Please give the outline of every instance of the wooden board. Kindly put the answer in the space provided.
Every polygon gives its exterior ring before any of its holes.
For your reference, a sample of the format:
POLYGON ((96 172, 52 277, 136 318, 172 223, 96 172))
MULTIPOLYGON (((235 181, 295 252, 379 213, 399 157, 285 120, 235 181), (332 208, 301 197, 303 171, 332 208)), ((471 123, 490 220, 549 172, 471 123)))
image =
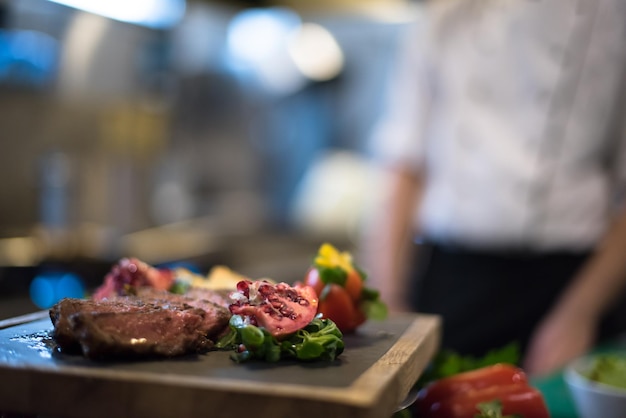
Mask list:
POLYGON ((71 356, 58 352, 49 334, 52 328, 47 312, 0 322, 0 411, 74 418, 172 417, 267 418, 296 417, 389 418, 409 392, 438 348, 440 336, 440 318, 436 316, 411 314, 396 316, 381 322, 368 321, 356 334, 345 336, 346 349, 336 362, 328 363, 281 362, 276 364, 250 363, 238 364, 229 359, 229 352, 216 352, 174 359, 127 362, 94 362, 79 356, 71 356))

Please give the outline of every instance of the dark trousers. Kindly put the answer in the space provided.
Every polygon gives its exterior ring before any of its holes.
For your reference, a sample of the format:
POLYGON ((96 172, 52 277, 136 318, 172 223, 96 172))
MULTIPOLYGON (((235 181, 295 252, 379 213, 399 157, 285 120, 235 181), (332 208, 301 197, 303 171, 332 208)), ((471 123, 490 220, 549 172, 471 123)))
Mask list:
MULTIPOLYGON (((412 294, 411 306, 419 312, 440 314, 443 319, 443 333, 442 348, 451 349, 465 355, 481 356, 490 350, 500 348, 510 343, 518 342, 523 354, 535 327, 552 306, 560 294, 588 258, 590 253, 570 253, 566 252, 538 253, 515 251, 480 251, 431 245, 421 245, 417 250, 417 267, 414 277, 416 290, 412 294)), ((626 303, 622 302, 607 316, 599 331, 601 338, 609 338, 626 330, 626 303)))

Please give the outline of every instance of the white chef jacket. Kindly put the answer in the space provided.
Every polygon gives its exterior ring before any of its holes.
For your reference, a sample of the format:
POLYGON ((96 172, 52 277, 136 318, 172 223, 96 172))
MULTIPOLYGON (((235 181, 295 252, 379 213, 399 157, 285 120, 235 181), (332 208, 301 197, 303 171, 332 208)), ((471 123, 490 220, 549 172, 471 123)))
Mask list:
POLYGON ((430 0, 419 13, 391 81, 387 110, 375 131, 372 144, 374 153, 387 162, 426 168, 426 189, 422 205, 415 218, 423 234, 439 242, 491 247, 496 246, 575 250, 592 248, 604 231, 617 194, 626 185, 626 136, 623 129, 626 112, 621 106, 626 78, 626 0, 430 0))

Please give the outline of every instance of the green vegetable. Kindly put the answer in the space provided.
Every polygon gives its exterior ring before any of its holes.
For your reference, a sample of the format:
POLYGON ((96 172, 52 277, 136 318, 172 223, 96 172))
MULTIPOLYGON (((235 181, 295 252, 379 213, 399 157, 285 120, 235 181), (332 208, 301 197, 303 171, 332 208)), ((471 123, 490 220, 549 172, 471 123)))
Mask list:
POLYGON ((292 358, 302 361, 310 361, 321 360, 332 361, 343 352, 345 346, 342 333, 330 319, 322 319, 319 315, 305 327, 292 334, 287 338, 279 341, 264 329, 250 324, 246 324, 240 315, 232 315, 230 322, 230 332, 218 341, 217 348, 236 350, 231 355, 232 359, 238 362, 242 362, 255 359, 270 362, 276 362, 282 359, 292 358))
POLYGON ((379 320, 381 321, 387 318, 388 314, 388 309, 385 303, 380 300, 363 300, 360 305, 360 308, 365 315, 368 319, 379 320))
POLYGON ((613 354, 607 353, 605 354, 597 355, 593 360, 592 365, 589 371, 586 375, 588 378, 597 382, 619 388, 626 389, 626 354, 613 354))
POLYGON ((318 271, 321 279, 324 284, 337 284, 344 287, 348 276, 347 272, 341 267, 327 267, 317 266, 318 271))
POLYGON ((190 289, 191 285, 189 282, 181 280, 175 280, 171 287, 170 286, 169 292, 176 294, 185 294, 190 289))
POLYGON ((359 307, 368 319, 383 320, 387 318, 388 314, 388 309, 385 303, 381 301, 379 291, 374 289, 370 288, 364 286, 361 292, 361 303, 359 307))
POLYGON ((495 401, 486 402, 478 404, 477 407, 480 413, 475 415, 474 418, 521 418, 521 415, 511 415, 503 416, 502 411, 502 403, 498 400, 493 400, 495 401))

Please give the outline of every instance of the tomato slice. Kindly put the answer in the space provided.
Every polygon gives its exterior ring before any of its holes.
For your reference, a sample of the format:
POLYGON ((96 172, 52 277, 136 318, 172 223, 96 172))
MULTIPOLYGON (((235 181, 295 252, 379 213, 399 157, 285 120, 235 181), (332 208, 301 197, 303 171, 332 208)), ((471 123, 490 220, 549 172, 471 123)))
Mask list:
POLYGON ((273 284, 264 280, 254 281, 244 280, 237 283, 237 291, 231 293, 230 297, 233 302, 229 307, 232 314, 241 316, 250 323, 265 329, 276 338, 280 339, 295 332, 309 324, 315 317, 318 307, 318 298, 313 288, 309 286, 291 286, 285 283, 273 284))

